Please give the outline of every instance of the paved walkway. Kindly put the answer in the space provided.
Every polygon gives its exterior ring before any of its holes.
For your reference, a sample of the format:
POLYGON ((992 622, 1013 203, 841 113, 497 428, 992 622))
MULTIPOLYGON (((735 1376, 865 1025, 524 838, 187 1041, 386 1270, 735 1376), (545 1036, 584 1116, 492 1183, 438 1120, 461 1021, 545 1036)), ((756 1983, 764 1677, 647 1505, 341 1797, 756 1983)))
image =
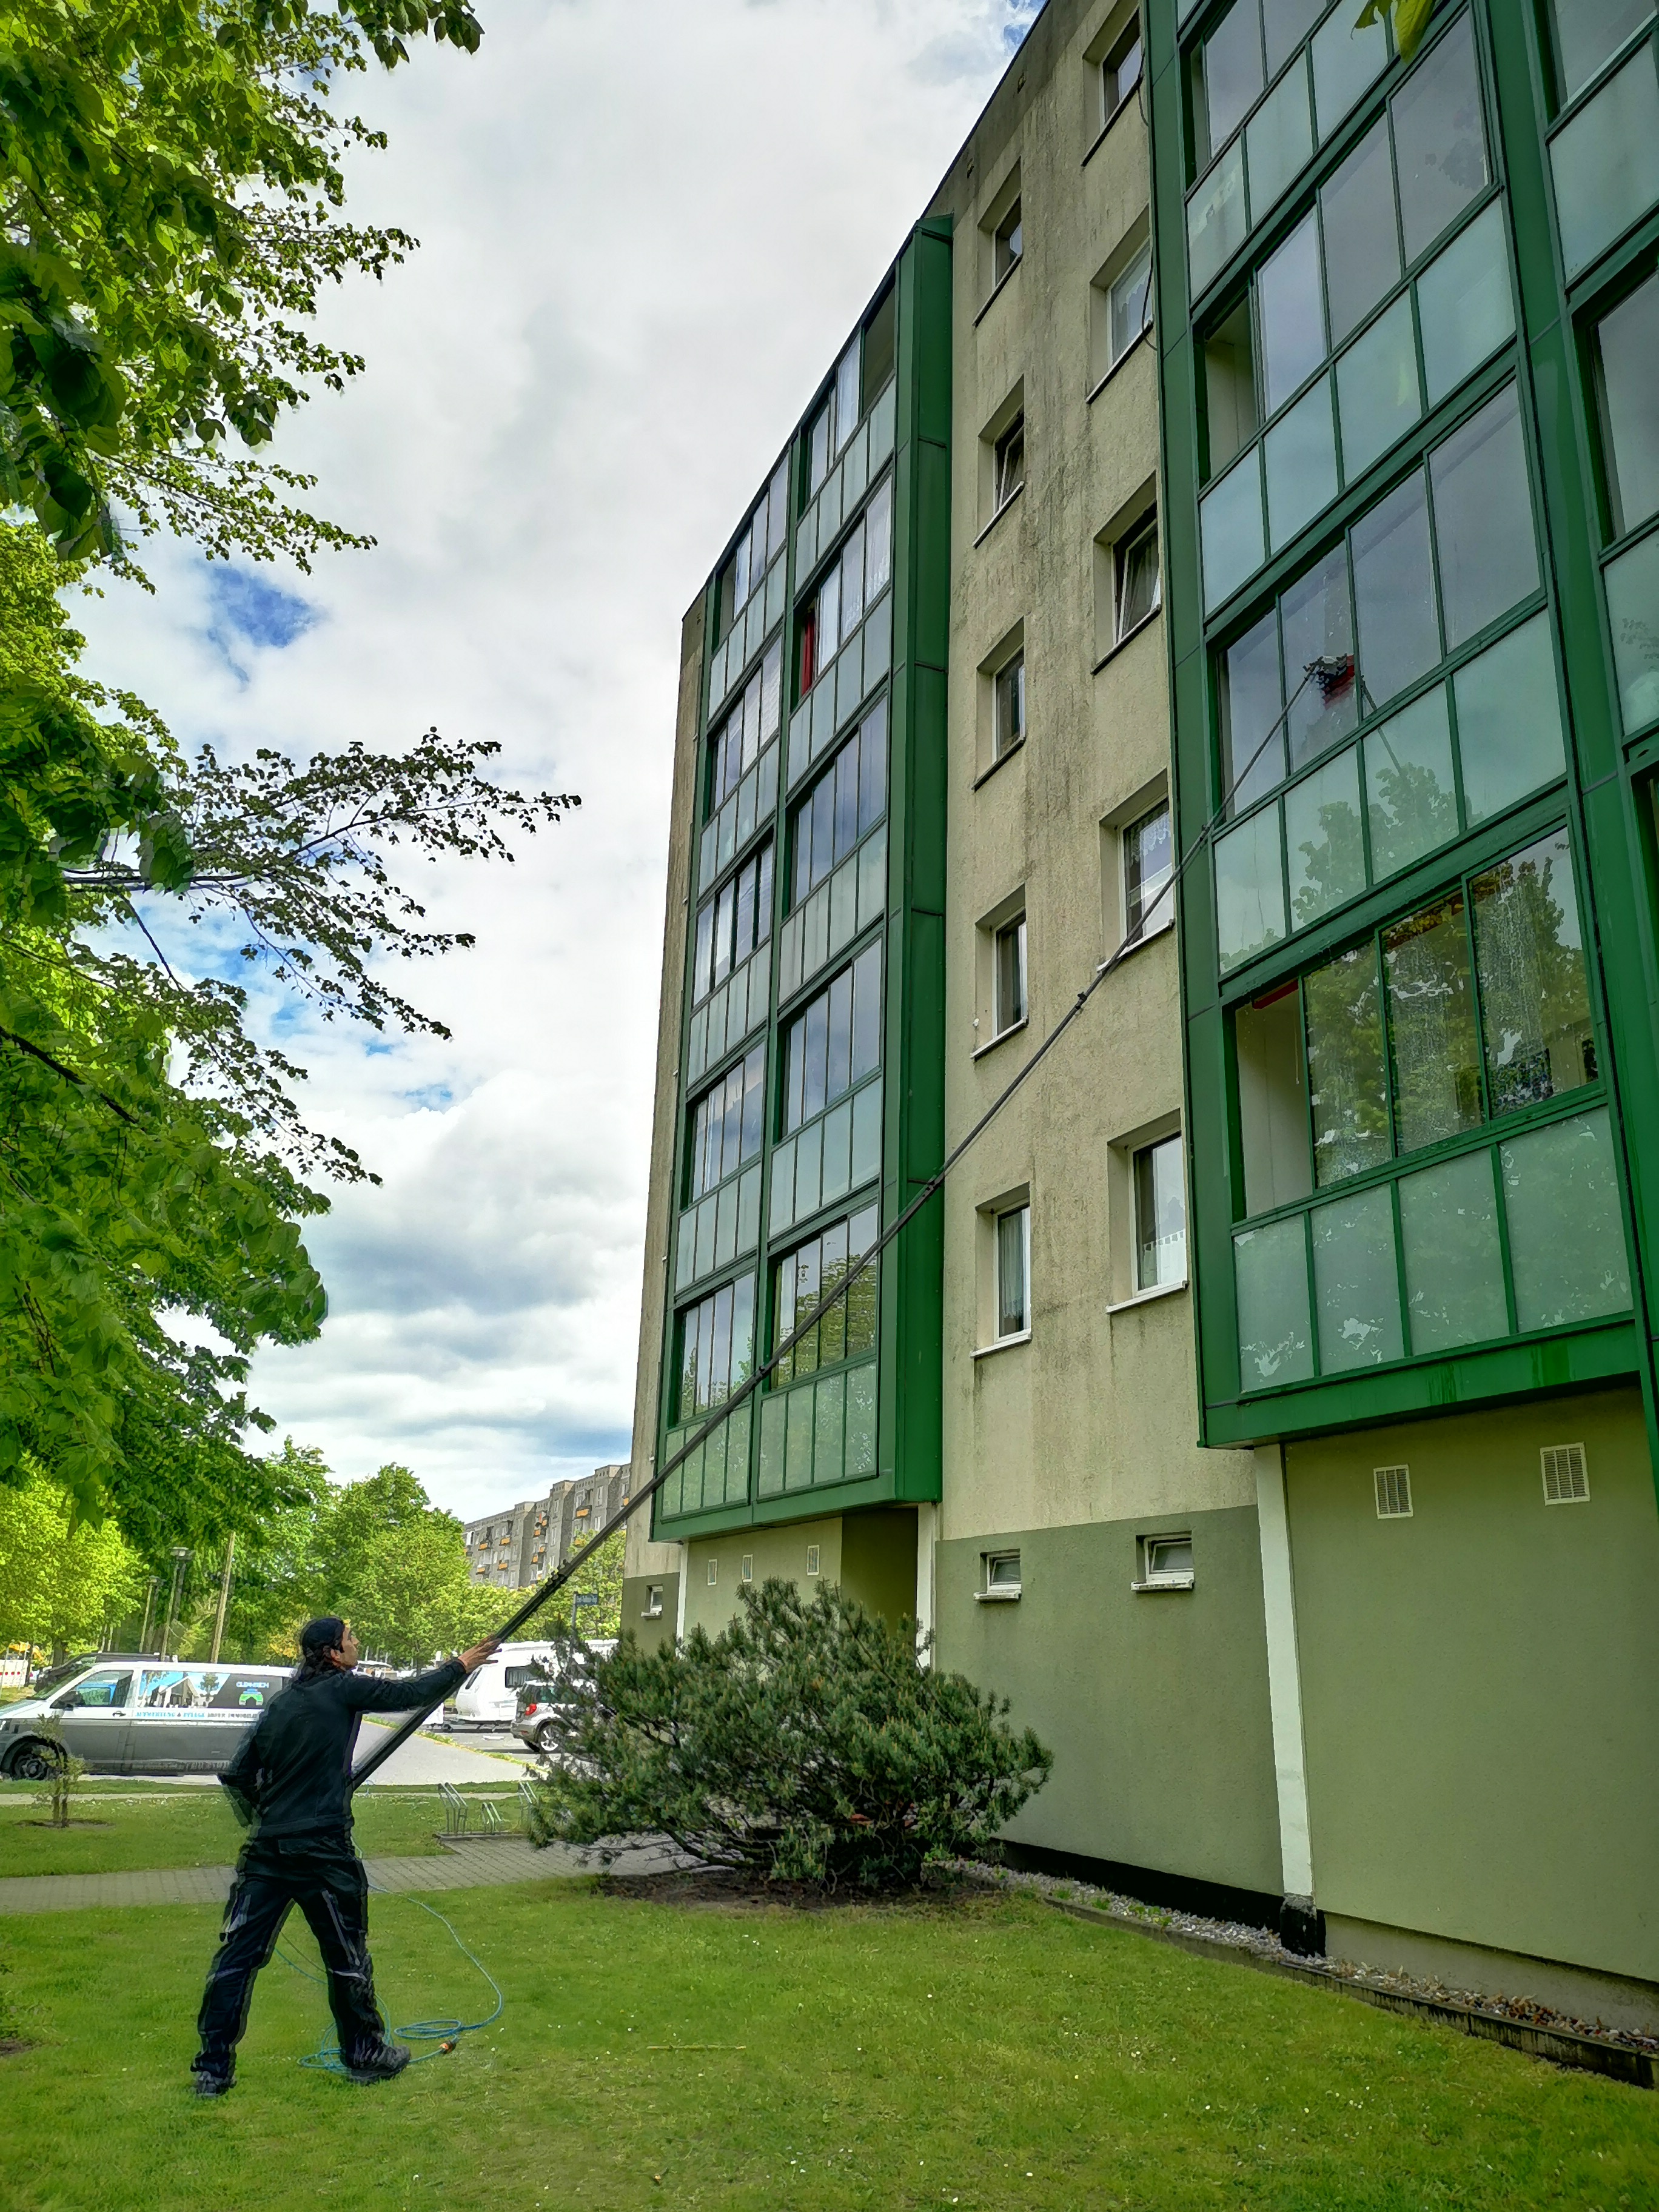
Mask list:
MULTIPOLYGON (((423 1892, 566 1879, 604 1870, 597 1858, 563 1845, 538 1850, 520 1837, 506 1837, 496 1840, 469 1839, 445 1845, 441 1856, 371 1858, 365 1862, 372 1887, 383 1893, 423 1892)), ((81 1875, 52 1875, 0 1880, 0 1915, 135 1905, 222 1904, 228 1893, 234 1869, 216 1867, 118 1872, 81 1875)), ((671 1844, 647 1843, 618 1856, 611 1870, 627 1875, 660 1872, 680 1863, 671 1844)))

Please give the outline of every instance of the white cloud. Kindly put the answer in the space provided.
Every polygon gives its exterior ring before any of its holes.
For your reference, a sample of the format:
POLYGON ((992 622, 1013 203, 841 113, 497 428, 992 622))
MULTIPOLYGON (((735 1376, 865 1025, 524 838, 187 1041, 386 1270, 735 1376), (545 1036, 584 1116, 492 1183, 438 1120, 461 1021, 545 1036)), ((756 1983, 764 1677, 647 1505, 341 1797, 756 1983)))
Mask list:
POLYGON ((381 286, 349 287, 327 301, 327 333, 370 362, 343 398, 320 395, 283 434, 281 458, 319 473, 324 510, 379 538, 375 553, 327 557, 311 577, 257 572, 304 606, 287 612, 177 547, 152 548, 156 599, 122 587, 76 608, 97 671, 143 691, 186 743, 398 745, 429 725, 501 741, 504 778, 582 793, 581 813, 523 848, 513 869, 433 871, 420 886, 436 925, 475 929, 477 948, 407 979, 453 1038, 372 1042, 339 1029, 297 1024, 315 1118, 357 1145, 384 1184, 346 1193, 309 1239, 331 1291, 331 1315, 318 1345, 259 1357, 255 1393, 278 1421, 351 1476, 404 1458, 441 1501, 465 1512, 532 1492, 553 1475, 626 1453, 632 1409, 679 617, 961 140, 1031 13, 1030 0, 491 0, 477 57, 426 47, 406 69, 347 85, 392 150, 353 163, 353 214, 413 230, 422 251, 381 286))

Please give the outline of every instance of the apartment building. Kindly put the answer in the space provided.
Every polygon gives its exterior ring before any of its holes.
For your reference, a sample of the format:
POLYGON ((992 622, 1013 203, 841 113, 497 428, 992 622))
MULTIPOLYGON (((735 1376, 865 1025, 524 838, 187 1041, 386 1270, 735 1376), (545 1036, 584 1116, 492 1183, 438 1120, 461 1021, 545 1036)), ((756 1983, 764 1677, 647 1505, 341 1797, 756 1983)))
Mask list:
POLYGON ((591 1475, 554 1485, 544 1498, 519 1502, 510 1508, 465 1525, 465 1540, 472 1580, 505 1589, 531 1588, 560 1566, 628 1502, 631 1469, 626 1462, 597 1468, 591 1475))
POLYGON ((938 1659, 1004 1692, 1056 1748, 1054 1776, 1012 1832, 1038 1863, 1086 1863, 1136 1892, 1277 1916, 1291 1941, 1652 2023, 1659 1978, 1640 1878, 1653 1796, 1656 1388, 1649 1305, 1659 1066, 1652 1027, 1659 646, 1659 218, 1655 16, 1638 0, 1548 17, 1496 0, 1443 0, 1411 57, 1352 0, 1049 1, 684 619, 635 1464, 665 1455, 739 1382, 978 1119, 1107 959, 1112 971, 860 1297, 666 1487, 630 1540, 623 1624, 657 1637, 726 1618, 747 1578, 824 1576, 933 1630, 938 1659))
POLYGON ((1382 21, 1311 0, 1182 0, 1149 20, 1177 845, 1213 836, 1185 880, 1182 920, 1201 1432, 1209 1447, 1253 1446, 1259 1473, 1281 1827, 1301 1845, 1286 1884, 1314 1897, 1334 1949, 1561 1998, 1606 2019, 1654 2017, 1659 1949, 1647 1899, 1659 1722, 1654 1362, 1656 1091, 1653 772, 1659 761, 1659 88, 1652 6, 1442 0, 1409 57, 1382 21))

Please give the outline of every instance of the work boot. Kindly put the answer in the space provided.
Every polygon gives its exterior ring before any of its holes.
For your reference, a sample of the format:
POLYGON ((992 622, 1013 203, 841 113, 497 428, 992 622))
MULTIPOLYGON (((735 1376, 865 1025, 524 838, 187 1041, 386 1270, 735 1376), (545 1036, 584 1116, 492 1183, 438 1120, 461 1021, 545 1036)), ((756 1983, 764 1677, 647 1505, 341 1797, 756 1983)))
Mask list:
POLYGON ((224 2095, 234 2085, 234 2066, 216 2065, 198 2060, 192 2065, 194 2092, 198 2098, 212 2098, 224 2095))
POLYGON ((411 2054, 407 2047, 382 2042, 362 2053, 345 2067, 349 2078, 354 2081, 365 2084, 392 2079, 403 2071, 410 2062, 411 2054))

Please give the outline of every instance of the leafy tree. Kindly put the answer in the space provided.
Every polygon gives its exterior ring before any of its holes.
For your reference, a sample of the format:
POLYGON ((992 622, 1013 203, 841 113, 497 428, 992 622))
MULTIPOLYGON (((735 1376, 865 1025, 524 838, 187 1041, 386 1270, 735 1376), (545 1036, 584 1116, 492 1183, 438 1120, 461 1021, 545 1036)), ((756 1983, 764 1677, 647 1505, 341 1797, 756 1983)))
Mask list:
POLYGON ((120 1617, 142 1601, 141 1562, 114 1526, 73 1525, 69 1501, 58 1486, 37 1474, 19 1484, 0 1487, 0 1639, 48 1646, 59 1655, 74 1648, 96 1648, 109 1619, 120 1617))
MULTIPOLYGON (((577 1551, 580 1562, 572 1577, 526 1629, 526 1635, 538 1638, 570 1633, 573 1620, 583 1639, 614 1638, 620 1633, 626 1531, 619 1530, 602 1545, 577 1551), (598 1598, 599 1603, 572 1606, 576 1596, 598 1598)), ((511 1595, 520 1603, 527 1594, 520 1590, 511 1595)))
MULTIPOLYGON (((297 1636, 306 1620, 322 1608, 313 1601, 325 1577, 325 1532, 335 1492, 320 1451, 313 1446, 297 1446, 291 1437, 264 1463, 271 1469, 273 1487, 288 1501, 237 1531, 222 1656, 246 1662, 298 1656, 297 1636)), ((179 1647, 192 1656, 205 1656, 210 1648, 223 1556, 222 1549, 210 1554, 199 1581, 190 1628, 179 1647)))
POLYGON ((769 1879, 878 1889, 915 1884, 928 1863, 968 1853, 994 1837, 1048 1777, 1053 1756, 1031 1731, 1009 1728, 1006 1705, 961 1677, 926 1666, 911 1623, 891 1626, 829 1584, 807 1601, 794 1585, 776 1579, 741 1589, 739 1612, 715 1638, 698 1628, 680 1646, 644 1655, 629 1635, 609 1661, 573 1651, 566 1665, 592 1689, 564 1708, 563 1759, 552 1765, 532 1819, 536 1840, 601 1847, 618 1835, 659 1831, 702 1860, 769 1879))

